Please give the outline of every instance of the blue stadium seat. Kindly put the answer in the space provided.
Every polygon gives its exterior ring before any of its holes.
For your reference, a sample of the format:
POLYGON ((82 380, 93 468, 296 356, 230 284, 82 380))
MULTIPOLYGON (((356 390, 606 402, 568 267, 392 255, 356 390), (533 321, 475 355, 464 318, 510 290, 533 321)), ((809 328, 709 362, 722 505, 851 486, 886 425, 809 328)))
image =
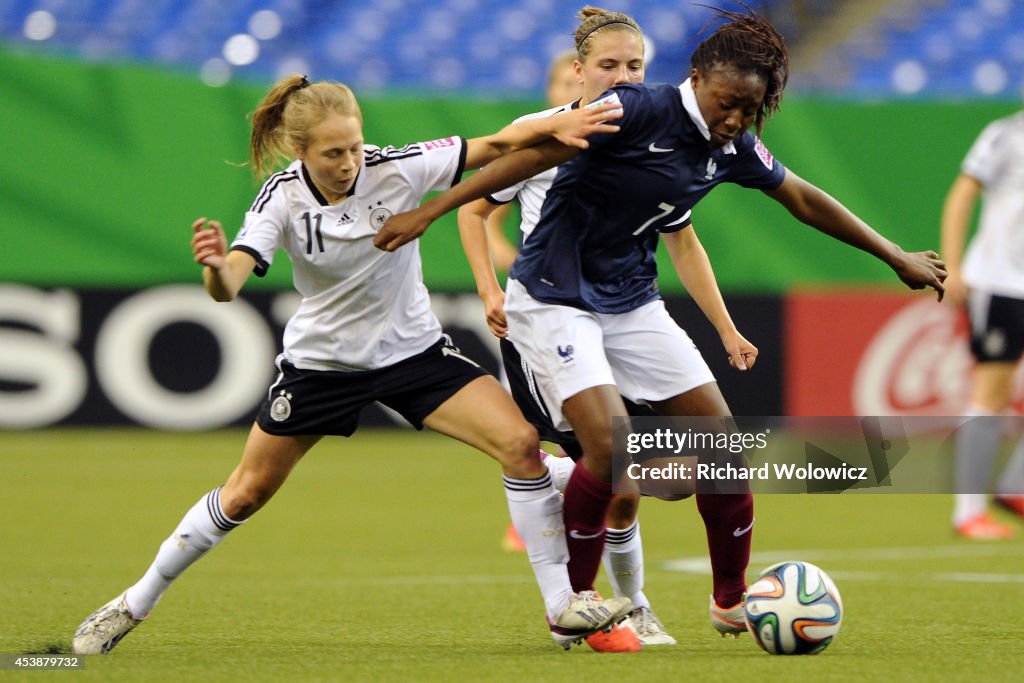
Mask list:
MULTIPOLYGON (((335 0, 0 0, 0 40, 15 48, 51 50, 85 59, 152 61, 210 75, 211 85, 238 78, 265 81, 302 69, 313 77, 344 80, 360 91, 385 89, 427 92, 456 91, 492 95, 535 96, 542 87, 548 59, 571 46, 579 3, 551 0, 368 0, 358 3, 335 0)), ((919 0, 899 15, 885 13, 851 38, 837 44, 820 60, 822 75, 795 84, 823 94, 877 97, 1019 97, 1024 75, 1024 2, 1012 0, 919 0), (846 78, 831 77, 830 69, 839 69, 846 78)), ((651 41, 656 55, 648 67, 648 81, 677 82, 688 72, 688 57, 710 12, 693 0, 619 0, 613 7, 635 15, 651 41)), ((800 0, 799 9, 810 23, 834 10, 834 4, 825 0, 800 0)), ((776 11, 776 23, 792 43, 799 37, 800 25, 786 11, 776 11)), ((766 1, 749 4, 769 14, 785 0, 766 1)))
POLYGON ((855 37, 836 46, 828 58, 831 63, 852 63, 849 80, 838 84, 835 88, 850 96, 927 97, 961 99, 984 97, 1020 98, 1024 83, 1024 3, 1013 0, 950 0, 944 3, 919 0, 911 11, 901 16, 883 16, 855 37))

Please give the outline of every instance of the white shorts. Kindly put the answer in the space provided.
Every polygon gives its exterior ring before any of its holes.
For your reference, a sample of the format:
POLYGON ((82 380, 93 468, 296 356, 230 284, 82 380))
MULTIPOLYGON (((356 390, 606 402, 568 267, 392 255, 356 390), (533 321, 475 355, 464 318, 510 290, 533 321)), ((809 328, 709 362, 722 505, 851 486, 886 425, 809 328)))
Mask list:
POLYGON ((603 385, 615 385, 622 396, 641 404, 668 399, 714 381, 714 377, 692 340, 672 319, 659 299, 629 312, 617 314, 596 313, 567 306, 542 303, 532 298, 521 284, 509 279, 506 292, 505 311, 509 328, 509 337, 536 377, 538 390, 549 410, 554 427, 562 431, 572 429, 560 410, 563 401, 586 389, 603 385))

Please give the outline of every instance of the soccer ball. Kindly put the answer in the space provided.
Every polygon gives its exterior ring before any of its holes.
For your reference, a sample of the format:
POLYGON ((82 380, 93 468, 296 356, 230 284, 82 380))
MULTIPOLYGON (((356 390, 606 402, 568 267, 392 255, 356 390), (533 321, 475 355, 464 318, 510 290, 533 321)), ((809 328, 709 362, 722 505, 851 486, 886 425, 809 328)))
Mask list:
POLYGON ((770 654, 816 654, 825 649, 835 638, 840 628, 843 612, 841 597, 832 579, 816 565, 800 561, 786 561, 767 567, 748 589, 745 601, 745 612, 747 628, 760 647, 770 654))

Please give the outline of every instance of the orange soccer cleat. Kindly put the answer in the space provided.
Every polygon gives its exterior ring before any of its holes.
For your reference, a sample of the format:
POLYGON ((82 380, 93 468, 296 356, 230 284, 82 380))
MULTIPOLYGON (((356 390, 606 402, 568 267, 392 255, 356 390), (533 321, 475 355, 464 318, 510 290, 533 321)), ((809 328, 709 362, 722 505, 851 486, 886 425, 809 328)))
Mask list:
POLYGON ((711 597, 709 611, 710 621, 715 630, 719 632, 723 638, 729 636, 736 638, 747 630, 746 626, 745 605, 743 600, 729 608, 723 608, 717 605, 712 595, 711 597))
POLYGON ((954 527, 956 532, 964 538, 972 540, 1003 540, 1011 538, 1014 534, 1014 530, 1010 525, 1004 524, 993 519, 987 513, 981 513, 954 527))
POLYGON ((637 652, 642 650, 643 646, 636 633, 630 628, 616 624, 607 632, 599 631, 585 638, 588 645, 596 652, 637 652))

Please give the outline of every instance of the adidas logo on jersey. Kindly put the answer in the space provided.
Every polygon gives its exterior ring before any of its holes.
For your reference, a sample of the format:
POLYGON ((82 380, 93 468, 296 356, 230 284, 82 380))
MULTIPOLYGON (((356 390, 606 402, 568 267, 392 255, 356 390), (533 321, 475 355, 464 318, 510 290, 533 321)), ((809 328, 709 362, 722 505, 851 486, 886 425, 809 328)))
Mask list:
POLYGON ((355 219, 346 212, 339 218, 336 224, 338 226, 344 225, 348 225, 354 223, 355 219))

